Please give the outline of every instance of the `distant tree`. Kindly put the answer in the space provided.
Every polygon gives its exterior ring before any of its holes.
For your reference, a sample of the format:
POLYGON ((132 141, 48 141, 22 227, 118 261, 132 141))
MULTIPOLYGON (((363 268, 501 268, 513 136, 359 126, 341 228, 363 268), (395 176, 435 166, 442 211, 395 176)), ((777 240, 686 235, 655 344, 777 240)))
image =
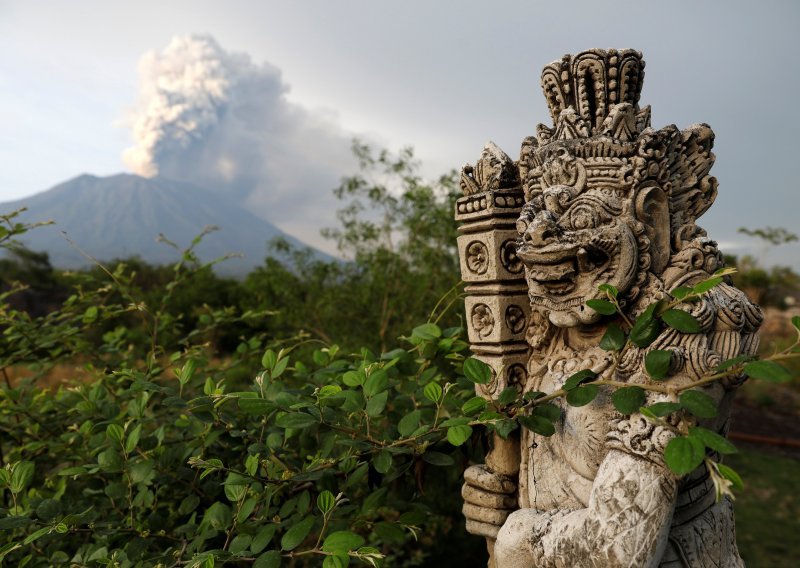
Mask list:
MULTIPOLYGON (((361 171, 344 179, 333 193, 346 204, 337 212, 340 226, 323 230, 323 235, 335 241, 345 260, 322 261, 308 250, 294 249, 286 242, 275 243, 282 262, 272 258, 246 278, 244 285, 247 296, 246 307, 276 310, 276 315, 269 322, 277 336, 300 329, 325 342, 335 342, 347 348, 366 346, 374 350, 384 350, 390 340, 420 321, 425 321, 440 300, 439 308, 460 303, 458 288, 459 274, 453 209, 458 187, 454 173, 442 176, 432 184, 422 181, 412 150, 407 148, 395 156, 384 150, 377 152, 356 140, 352 148, 359 161, 361 171)), ((458 310, 448 310, 449 323, 457 323, 458 310)))
POLYGON ((764 260, 768 251, 772 247, 790 243, 798 240, 798 236, 792 232, 782 228, 767 227, 756 229, 741 227, 739 232, 762 241, 764 247, 759 257, 745 255, 741 257, 731 256, 726 256, 726 264, 737 267, 738 272, 734 277, 736 284, 748 293, 758 304, 783 308, 787 307, 787 299, 800 292, 800 276, 792 267, 778 265, 768 268, 764 266, 764 260))

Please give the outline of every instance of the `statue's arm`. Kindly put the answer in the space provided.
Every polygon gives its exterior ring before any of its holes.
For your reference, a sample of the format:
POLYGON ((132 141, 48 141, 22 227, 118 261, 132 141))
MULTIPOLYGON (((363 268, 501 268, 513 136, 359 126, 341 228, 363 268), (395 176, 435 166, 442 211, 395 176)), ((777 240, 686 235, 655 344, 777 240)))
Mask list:
POLYGON ((522 509, 511 514, 499 532, 495 549, 498 568, 527 567, 585 566, 610 567, 634 566, 641 567, 656 566, 665 549, 677 494, 677 480, 661 460, 663 445, 673 434, 659 427, 637 422, 634 429, 644 427, 650 435, 643 438, 630 429, 631 422, 639 419, 630 417, 626 430, 610 441, 612 448, 599 468, 586 509, 540 512, 533 509, 522 509))

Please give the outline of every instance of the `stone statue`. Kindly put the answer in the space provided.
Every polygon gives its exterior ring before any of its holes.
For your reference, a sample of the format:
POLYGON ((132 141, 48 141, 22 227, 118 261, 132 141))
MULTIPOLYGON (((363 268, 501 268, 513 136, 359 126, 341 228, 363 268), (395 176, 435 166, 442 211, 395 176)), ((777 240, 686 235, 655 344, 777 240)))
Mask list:
MULTIPOLYGON (((462 276, 467 285, 467 325, 473 353, 495 371, 491 384, 477 386, 480 395, 491 398, 510 386, 527 391, 554 392, 577 370, 592 369, 599 377, 637 385, 652 381, 644 371, 644 358, 650 349, 671 350, 670 381, 695 382, 724 360, 756 352, 762 312, 727 280, 695 302, 679 305, 699 321, 703 332, 687 334, 666 327, 648 348, 629 348, 620 362, 597 345, 614 316, 604 316, 586 305, 587 300, 606 297, 597 286, 611 283, 619 292, 619 301, 630 320, 674 289, 702 281, 724 265, 717 246, 695 222, 714 202, 718 183, 708 174, 714 160, 712 129, 701 123, 682 131, 671 125, 656 131, 650 127, 650 107, 638 107, 645 65, 637 51, 592 49, 549 64, 542 73, 542 84, 554 127, 539 125, 536 136, 524 139, 518 163, 490 141, 475 166, 465 165, 460 182, 465 195, 456 203, 462 276)), ((719 501, 705 465, 680 479, 666 467, 662 452, 676 430, 645 419, 639 412, 626 417, 615 410, 608 393, 602 392, 587 406, 574 407, 557 398, 561 411, 554 436, 546 437, 524 429, 506 441, 496 435, 485 465, 472 466, 465 472, 464 507, 468 532, 488 538, 491 567, 742 567, 736 546, 732 505, 726 497, 719 501)), ((702 387, 719 405, 718 417, 701 422, 704 427, 726 435, 730 400, 740 378, 702 387)), ((667 394, 649 393, 647 403, 670 400, 667 394)))

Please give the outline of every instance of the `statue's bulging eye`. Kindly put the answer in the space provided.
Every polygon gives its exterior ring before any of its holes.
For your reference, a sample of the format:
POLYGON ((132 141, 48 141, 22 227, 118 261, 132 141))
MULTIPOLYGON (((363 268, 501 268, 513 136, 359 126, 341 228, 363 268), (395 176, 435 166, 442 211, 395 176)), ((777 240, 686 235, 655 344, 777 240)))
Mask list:
POLYGON ((516 229, 519 234, 522 235, 524 234, 528 227, 528 223, 527 221, 522 219, 518 219, 516 223, 516 229))
POLYGON ((595 228, 597 225, 597 217, 595 211, 591 208, 587 206, 583 206, 573 209, 570 213, 570 222, 573 228, 574 229, 579 230, 595 228))

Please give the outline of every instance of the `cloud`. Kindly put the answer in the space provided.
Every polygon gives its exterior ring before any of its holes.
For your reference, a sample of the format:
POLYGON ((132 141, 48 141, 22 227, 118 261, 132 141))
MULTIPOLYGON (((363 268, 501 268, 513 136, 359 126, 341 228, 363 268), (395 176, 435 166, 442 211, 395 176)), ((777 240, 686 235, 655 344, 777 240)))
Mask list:
POLYGON ((353 171, 354 163, 349 151, 351 135, 343 130, 332 117, 306 109, 287 100, 288 87, 277 67, 268 63, 256 64, 248 54, 227 52, 209 35, 176 36, 162 52, 148 52, 139 60, 140 90, 138 103, 128 118, 135 144, 123 152, 123 160, 135 173, 149 177, 157 175, 188 182, 227 194, 256 213, 307 242, 319 244, 318 228, 334 224, 332 212, 337 206, 331 192, 341 177, 353 171))

